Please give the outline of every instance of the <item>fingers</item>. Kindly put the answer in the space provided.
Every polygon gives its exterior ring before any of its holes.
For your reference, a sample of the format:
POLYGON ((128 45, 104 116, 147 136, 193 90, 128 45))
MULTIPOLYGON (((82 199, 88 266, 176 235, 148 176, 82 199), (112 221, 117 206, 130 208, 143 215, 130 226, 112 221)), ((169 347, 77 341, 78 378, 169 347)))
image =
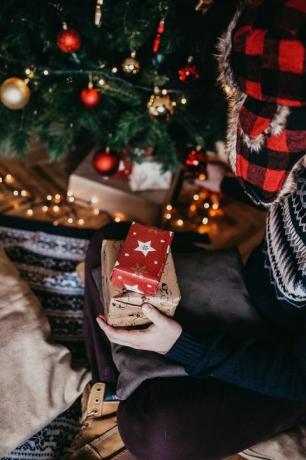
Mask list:
POLYGON ((107 324, 105 320, 100 316, 96 318, 97 322, 99 326, 107 336, 111 342, 135 348, 139 348, 141 345, 141 337, 146 331, 127 330, 121 329, 117 329, 107 324))
POLYGON ((147 317, 149 319, 156 325, 164 325, 168 318, 166 317, 150 304, 149 303, 145 303, 142 307, 143 312, 147 317))

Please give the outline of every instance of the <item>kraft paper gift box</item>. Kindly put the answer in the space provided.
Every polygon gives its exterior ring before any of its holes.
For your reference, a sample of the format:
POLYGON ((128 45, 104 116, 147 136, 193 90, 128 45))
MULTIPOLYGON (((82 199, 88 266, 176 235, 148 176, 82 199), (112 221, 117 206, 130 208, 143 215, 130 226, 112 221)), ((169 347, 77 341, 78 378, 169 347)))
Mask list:
POLYGON ((149 324, 150 320, 146 318, 142 311, 141 306, 146 302, 151 304, 168 316, 173 316, 181 298, 175 272, 175 268, 171 252, 168 254, 164 269, 156 295, 145 295, 140 293, 129 291, 127 289, 114 285, 111 280, 111 274, 119 253, 123 246, 124 242, 122 241, 104 240, 102 245, 101 254, 102 276, 102 288, 104 304, 104 314, 109 325, 121 327, 131 327, 149 324))

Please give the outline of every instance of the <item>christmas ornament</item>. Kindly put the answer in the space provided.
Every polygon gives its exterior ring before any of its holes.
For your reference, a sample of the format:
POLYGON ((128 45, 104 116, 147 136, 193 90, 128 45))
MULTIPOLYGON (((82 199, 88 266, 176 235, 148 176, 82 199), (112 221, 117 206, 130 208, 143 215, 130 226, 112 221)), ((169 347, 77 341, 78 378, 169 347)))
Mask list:
POLYGON ((81 93, 81 101, 85 106, 89 108, 93 108, 97 106, 99 103, 101 99, 101 95, 99 91, 94 88, 93 87, 92 83, 90 82, 87 89, 83 89, 81 93))
POLYGON ((155 118, 163 118, 168 119, 173 112, 173 104, 169 95, 164 92, 160 93, 155 91, 155 93, 151 95, 147 105, 149 115, 155 118))
POLYGON ((198 0, 198 2, 195 8, 196 11, 201 11, 204 15, 212 5, 214 2, 214 0, 198 0))
POLYGON ((102 24, 102 20, 103 6, 103 0, 97 0, 95 11, 95 21, 94 19, 95 25, 99 28, 100 28, 102 24))
POLYGON ((92 162, 92 164, 95 170, 100 174, 104 176, 110 176, 114 175, 117 171, 119 166, 119 158, 111 152, 109 148, 104 149, 106 150, 96 152, 93 157, 92 162))
POLYGON ((130 176, 132 169, 132 161, 130 157, 124 157, 119 160, 118 172, 117 170, 116 176, 125 177, 126 177, 130 176))
POLYGON ((187 65, 179 70, 178 73, 179 80, 184 83, 188 83, 196 79, 199 79, 199 74, 197 69, 195 65, 187 65))
POLYGON ((153 43, 153 54, 155 55, 159 52, 161 39, 163 34, 164 34, 165 28, 165 21, 167 13, 167 7, 162 18, 160 21, 156 31, 156 34, 153 43))
POLYGON ((196 175, 196 176, 201 175, 206 175, 207 159, 207 157, 205 151, 203 151, 201 146, 197 146, 197 147, 189 151, 185 160, 184 163, 188 171, 196 175))
POLYGON ((8 108, 14 110, 23 109, 28 103, 30 98, 31 92, 26 82, 22 79, 16 77, 12 77, 7 79, 1 84, 0 91, 0 99, 3 104, 8 108))
POLYGON ((158 53, 160 47, 161 37, 164 32, 165 28, 165 21, 166 20, 162 19, 159 24, 157 30, 155 38, 153 44, 153 53, 156 54, 158 53))
POLYGON ((68 28, 66 23, 63 23, 63 30, 58 33, 57 38, 57 45, 62 52, 67 53, 74 53, 79 50, 79 49, 81 45, 81 38, 78 32, 72 28, 68 28))
POLYGON ((127 74, 131 74, 134 75, 138 73, 140 69, 140 65, 138 61, 135 59, 136 55, 136 53, 134 50, 131 54, 131 56, 125 59, 122 64, 123 71, 127 74))

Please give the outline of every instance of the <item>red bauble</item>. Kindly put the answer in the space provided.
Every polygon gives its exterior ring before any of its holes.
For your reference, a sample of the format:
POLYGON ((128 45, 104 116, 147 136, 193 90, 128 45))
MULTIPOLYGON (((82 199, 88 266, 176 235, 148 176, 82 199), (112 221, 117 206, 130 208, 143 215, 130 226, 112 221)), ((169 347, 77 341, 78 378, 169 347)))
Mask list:
POLYGON ((112 153, 111 153, 109 149, 105 149, 107 150, 100 151, 95 153, 92 160, 92 164, 95 170, 100 174, 104 176, 111 176, 115 174, 118 170, 120 160, 117 156, 112 153))
POLYGON ((190 151, 189 151, 185 160, 184 163, 188 171, 196 175, 206 173, 207 161, 207 157, 205 151, 204 151, 200 148, 195 148, 190 151))
POLYGON ((93 108, 97 106, 99 103, 101 99, 101 95, 96 89, 92 88, 88 88, 81 91, 81 102, 89 108, 93 108))
POLYGON ((189 65, 179 70, 178 73, 179 80, 182 82, 187 83, 191 81, 199 78, 199 74, 197 69, 195 65, 189 65))
POLYGON ((57 38, 57 44, 60 50, 65 53, 73 53, 77 51, 80 47, 81 45, 81 38, 78 32, 75 30, 71 28, 66 28, 68 29, 64 29, 58 33, 57 38))

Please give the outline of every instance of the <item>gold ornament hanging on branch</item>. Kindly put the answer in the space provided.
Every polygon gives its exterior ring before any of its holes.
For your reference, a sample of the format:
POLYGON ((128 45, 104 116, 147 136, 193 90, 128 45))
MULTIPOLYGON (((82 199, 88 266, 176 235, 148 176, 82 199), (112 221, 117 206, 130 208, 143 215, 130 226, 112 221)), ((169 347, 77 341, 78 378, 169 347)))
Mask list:
POLYGON ((29 101, 31 94, 31 92, 27 84, 27 82, 20 78, 12 77, 7 79, 1 84, 0 89, 0 99, 3 104, 8 108, 13 110, 17 110, 22 109, 26 106, 29 101))
POLYGON ((148 102, 147 107, 149 115, 155 118, 164 119, 169 119, 172 114, 174 110, 173 103, 169 95, 165 89, 161 91, 157 88, 154 89, 154 94, 152 94, 148 102))
POLYGON ((127 74, 130 74, 135 75, 139 72, 140 68, 140 64, 138 60, 136 60, 136 53, 137 52, 133 51, 130 56, 123 61, 122 66, 123 71, 127 74))
POLYGON ((204 15, 212 5, 214 2, 214 0, 198 0, 198 2, 195 8, 196 11, 201 11, 204 15))
POLYGON ((95 10, 95 16, 94 20, 96 27, 100 28, 102 26, 103 12, 103 0, 97 0, 95 10))

